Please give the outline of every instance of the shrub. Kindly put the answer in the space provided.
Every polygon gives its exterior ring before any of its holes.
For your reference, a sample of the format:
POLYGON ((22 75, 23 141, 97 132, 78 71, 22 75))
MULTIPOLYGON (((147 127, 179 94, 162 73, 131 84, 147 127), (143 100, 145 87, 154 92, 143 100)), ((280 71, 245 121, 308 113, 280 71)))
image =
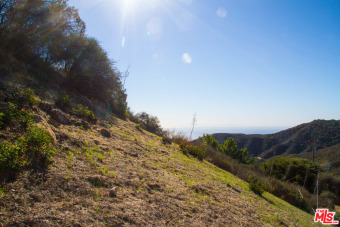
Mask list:
POLYGON ((0 156, 0 172, 2 173, 11 172, 15 172, 21 169, 26 166, 27 166, 28 163, 24 156, 25 152, 26 152, 25 147, 22 142, 16 141, 13 145, 12 143, 7 141, 3 141, 0 145, 0 151, 1 149, 0 156))
POLYGON ((0 113, 0 129, 4 124, 5 113, 1 112, 0 113))
POLYGON ((82 104, 78 104, 78 108, 76 109, 73 108, 71 112, 79 117, 84 118, 92 122, 96 122, 97 120, 96 116, 94 115, 93 111, 89 110, 87 106, 84 107, 82 104))
POLYGON ((57 99, 56 104, 58 107, 63 108, 69 107, 71 103, 71 99, 70 99, 69 95, 68 95, 65 93, 57 99))
POLYGON ((318 169, 318 165, 305 159, 303 159, 296 157, 286 157, 278 156, 267 160, 261 164, 262 169, 264 170, 266 175, 270 175, 280 180, 286 181, 295 182, 302 186, 304 186, 311 192, 313 192, 317 175, 318 169))
POLYGON ((215 149, 229 156, 234 159, 238 160, 238 162, 243 163, 251 163, 252 161, 253 160, 246 156, 248 156, 248 152, 246 148, 242 149, 239 149, 236 142, 233 138, 228 138, 225 142, 224 140, 224 144, 219 144, 217 140, 211 135, 207 134, 204 134, 202 138, 201 136, 198 140, 203 142, 215 149))
POLYGON ((2 128, 5 126, 9 125, 13 126, 17 128, 18 127, 26 128, 28 126, 32 123, 32 119, 30 113, 27 111, 23 109, 17 108, 19 107, 15 104, 9 102, 9 108, 7 109, 1 110, 4 112, 0 112, 0 128, 2 128))
POLYGON ((339 221, 340 223, 340 213, 336 213, 334 217, 335 222, 336 221, 339 221))
POLYGON ((205 145, 203 144, 197 145, 197 146, 184 143, 181 143, 180 146, 184 154, 189 154, 193 156, 198 158, 201 162, 205 157, 206 159, 207 154, 207 150, 205 145))
POLYGON ((164 145, 169 144, 173 143, 172 142, 171 137, 170 139, 167 135, 163 135, 162 137, 162 141, 164 145))
POLYGON ((21 107, 28 107, 26 106, 32 107, 36 106, 38 104, 38 100, 37 99, 34 95, 34 91, 31 89, 29 88, 24 90, 13 92, 11 100, 12 100, 16 103, 21 107))
POLYGON ((207 160, 218 167, 225 170, 229 172, 233 172, 233 160, 229 160, 232 158, 226 156, 226 155, 218 151, 212 147, 211 146, 207 146, 207 160))
POLYGON ((53 145, 53 139, 51 135, 45 130, 41 128, 34 126, 28 128, 27 136, 23 139, 25 144, 27 145, 27 153, 29 154, 31 163, 33 167, 38 166, 47 167, 48 164, 50 164, 50 157, 54 155, 55 151, 55 149, 53 145))
POLYGON ((137 118, 137 122, 141 125, 142 128, 144 128, 148 131, 157 135, 161 135, 160 136, 163 134, 163 130, 157 117, 150 115, 144 112, 141 113, 138 113, 138 114, 134 116, 137 118))
POLYGON ((127 107, 127 112, 126 110, 128 117, 128 119, 133 122, 135 123, 139 123, 138 120, 137 116, 133 113, 129 107, 127 107))
POLYGON ((34 126, 28 128, 27 134, 23 137, 21 137, 13 142, 4 141, 0 143, 0 172, 4 175, 14 175, 18 172, 24 168, 29 166, 33 168, 46 167, 51 163, 50 158, 55 152, 55 149, 52 142, 52 138, 49 133, 45 130, 34 126))
POLYGON ((308 195, 308 191, 301 188, 300 189, 305 197, 303 199, 297 189, 297 186, 286 182, 283 182, 277 179, 273 178, 266 184, 268 185, 267 190, 270 193, 278 197, 295 206, 305 211, 310 212, 312 211, 311 206, 311 201, 307 200, 308 195))
POLYGON ((249 186, 250 190, 259 195, 262 195, 264 192, 266 188, 266 184, 262 182, 259 178, 256 177, 252 177, 250 174, 248 178, 249 186))

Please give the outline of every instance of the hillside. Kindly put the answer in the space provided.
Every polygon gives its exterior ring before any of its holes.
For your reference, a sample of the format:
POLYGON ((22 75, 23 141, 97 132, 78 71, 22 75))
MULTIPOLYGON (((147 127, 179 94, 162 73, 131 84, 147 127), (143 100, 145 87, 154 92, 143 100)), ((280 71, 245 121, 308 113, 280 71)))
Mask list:
MULTIPOLYGON (((244 147, 248 149, 249 154, 253 156, 259 156, 266 159, 276 155, 302 154, 311 152, 314 146, 317 146, 319 155, 326 157, 328 153, 326 148, 329 148, 340 144, 340 120, 315 120, 311 122, 303 124, 297 126, 274 134, 262 135, 250 135, 240 134, 218 133, 212 135, 216 138, 219 143, 223 143, 228 137, 234 138, 240 147, 244 147), (324 149, 326 149, 324 153, 324 149)), ((304 155, 302 156, 311 158, 310 155, 304 155)))
MULTIPOLYGON (((287 226, 313 226, 313 216, 294 207, 268 193, 264 193, 262 198, 248 189, 248 184, 229 173, 214 166, 206 161, 202 162, 193 157, 184 155, 176 144, 164 145, 161 138, 139 128, 134 123, 110 116, 92 123, 56 108, 53 103, 39 101, 38 107, 33 108, 35 123, 48 130, 55 140, 57 151, 52 158, 52 163, 47 169, 27 169, 10 181, 2 182, 0 190, 0 221, 3 225, 26 226, 86 226, 149 225, 162 226, 166 225, 187 226, 230 226, 234 224, 244 226, 282 225, 287 226)), ((1 130, 1 141, 13 139, 9 130, 1 130)), ((2 104, 3 110, 7 106, 2 104)))

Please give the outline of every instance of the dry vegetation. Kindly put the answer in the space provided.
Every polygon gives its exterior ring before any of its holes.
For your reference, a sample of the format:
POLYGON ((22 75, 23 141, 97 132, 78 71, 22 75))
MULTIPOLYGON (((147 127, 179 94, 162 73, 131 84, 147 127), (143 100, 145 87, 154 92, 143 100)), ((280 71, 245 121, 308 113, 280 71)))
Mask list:
MULTIPOLYGON (((46 171, 27 170, 21 173, 15 181, 1 184, 0 193, 0 223, 5 226, 9 225, 70 226, 154 225, 159 226, 169 225, 194 226, 229 226, 233 224, 245 226, 281 225, 288 226, 309 226, 313 224, 312 216, 267 193, 260 197, 249 190, 247 183, 205 161, 203 162, 183 154, 176 144, 163 145, 161 138, 143 130, 139 130, 134 123, 113 118, 109 121, 101 120, 95 124, 91 124, 87 131, 81 124, 77 126, 73 124, 67 125, 61 124, 57 127, 48 125, 55 135, 57 140, 58 152, 53 158, 53 162, 46 171), (110 190, 114 191, 110 197, 110 190)), ((44 122, 48 122, 49 115, 39 108, 36 114, 42 117, 44 122)), ((79 120, 75 117, 67 115, 73 123, 79 120)))

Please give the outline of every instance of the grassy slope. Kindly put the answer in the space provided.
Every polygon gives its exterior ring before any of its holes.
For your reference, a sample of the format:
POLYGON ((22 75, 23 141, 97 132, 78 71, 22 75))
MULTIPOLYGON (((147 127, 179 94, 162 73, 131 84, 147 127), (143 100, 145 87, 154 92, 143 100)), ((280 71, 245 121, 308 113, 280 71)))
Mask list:
POLYGON ((247 183, 228 173, 206 162, 201 162, 196 159, 183 155, 177 145, 163 145, 159 137, 144 131, 138 131, 133 123, 119 120, 110 124, 103 122, 86 131, 80 127, 62 125, 57 128, 51 127, 57 137, 60 150, 58 154, 53 158, 54 162, 46 173, 25 172, 14 182, 6 184, 0 191, 0 223, 4 224, 56 226, 73 225, 83 226, 132 225, 157 225, 209 226, 214 225, 222 226, 241 225, 247 226, 280 225, 310 226, 314 224, 312 216, 267 193, 262 198, 249 191, 247 183), (108 129, 112 134, 111 138, 104 138, 99 131, 103 128, 108 129), (116 187, 118 192, 117 197, 113 198, 109 197, 109 191, 112 187, 116 187))

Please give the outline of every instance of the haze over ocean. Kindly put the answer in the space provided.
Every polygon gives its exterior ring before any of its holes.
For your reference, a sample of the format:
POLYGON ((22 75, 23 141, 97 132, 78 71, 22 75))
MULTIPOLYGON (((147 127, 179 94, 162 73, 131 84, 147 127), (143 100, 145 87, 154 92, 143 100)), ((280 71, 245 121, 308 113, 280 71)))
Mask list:
MULTIPOLYGON (((210 127, 212 128, 206 127, 195 127, 193 132, 192 135, 192 140, 196 139, 204 134, 225 133, 231 133, 252 134, 272 134, 289 128, 281 127, 230 127, 210 127)), ((166 130, 178 132, 176 133, 182 133, 189 138, 192 128, 186 127, 188 128, 166 128, 166 130)))

